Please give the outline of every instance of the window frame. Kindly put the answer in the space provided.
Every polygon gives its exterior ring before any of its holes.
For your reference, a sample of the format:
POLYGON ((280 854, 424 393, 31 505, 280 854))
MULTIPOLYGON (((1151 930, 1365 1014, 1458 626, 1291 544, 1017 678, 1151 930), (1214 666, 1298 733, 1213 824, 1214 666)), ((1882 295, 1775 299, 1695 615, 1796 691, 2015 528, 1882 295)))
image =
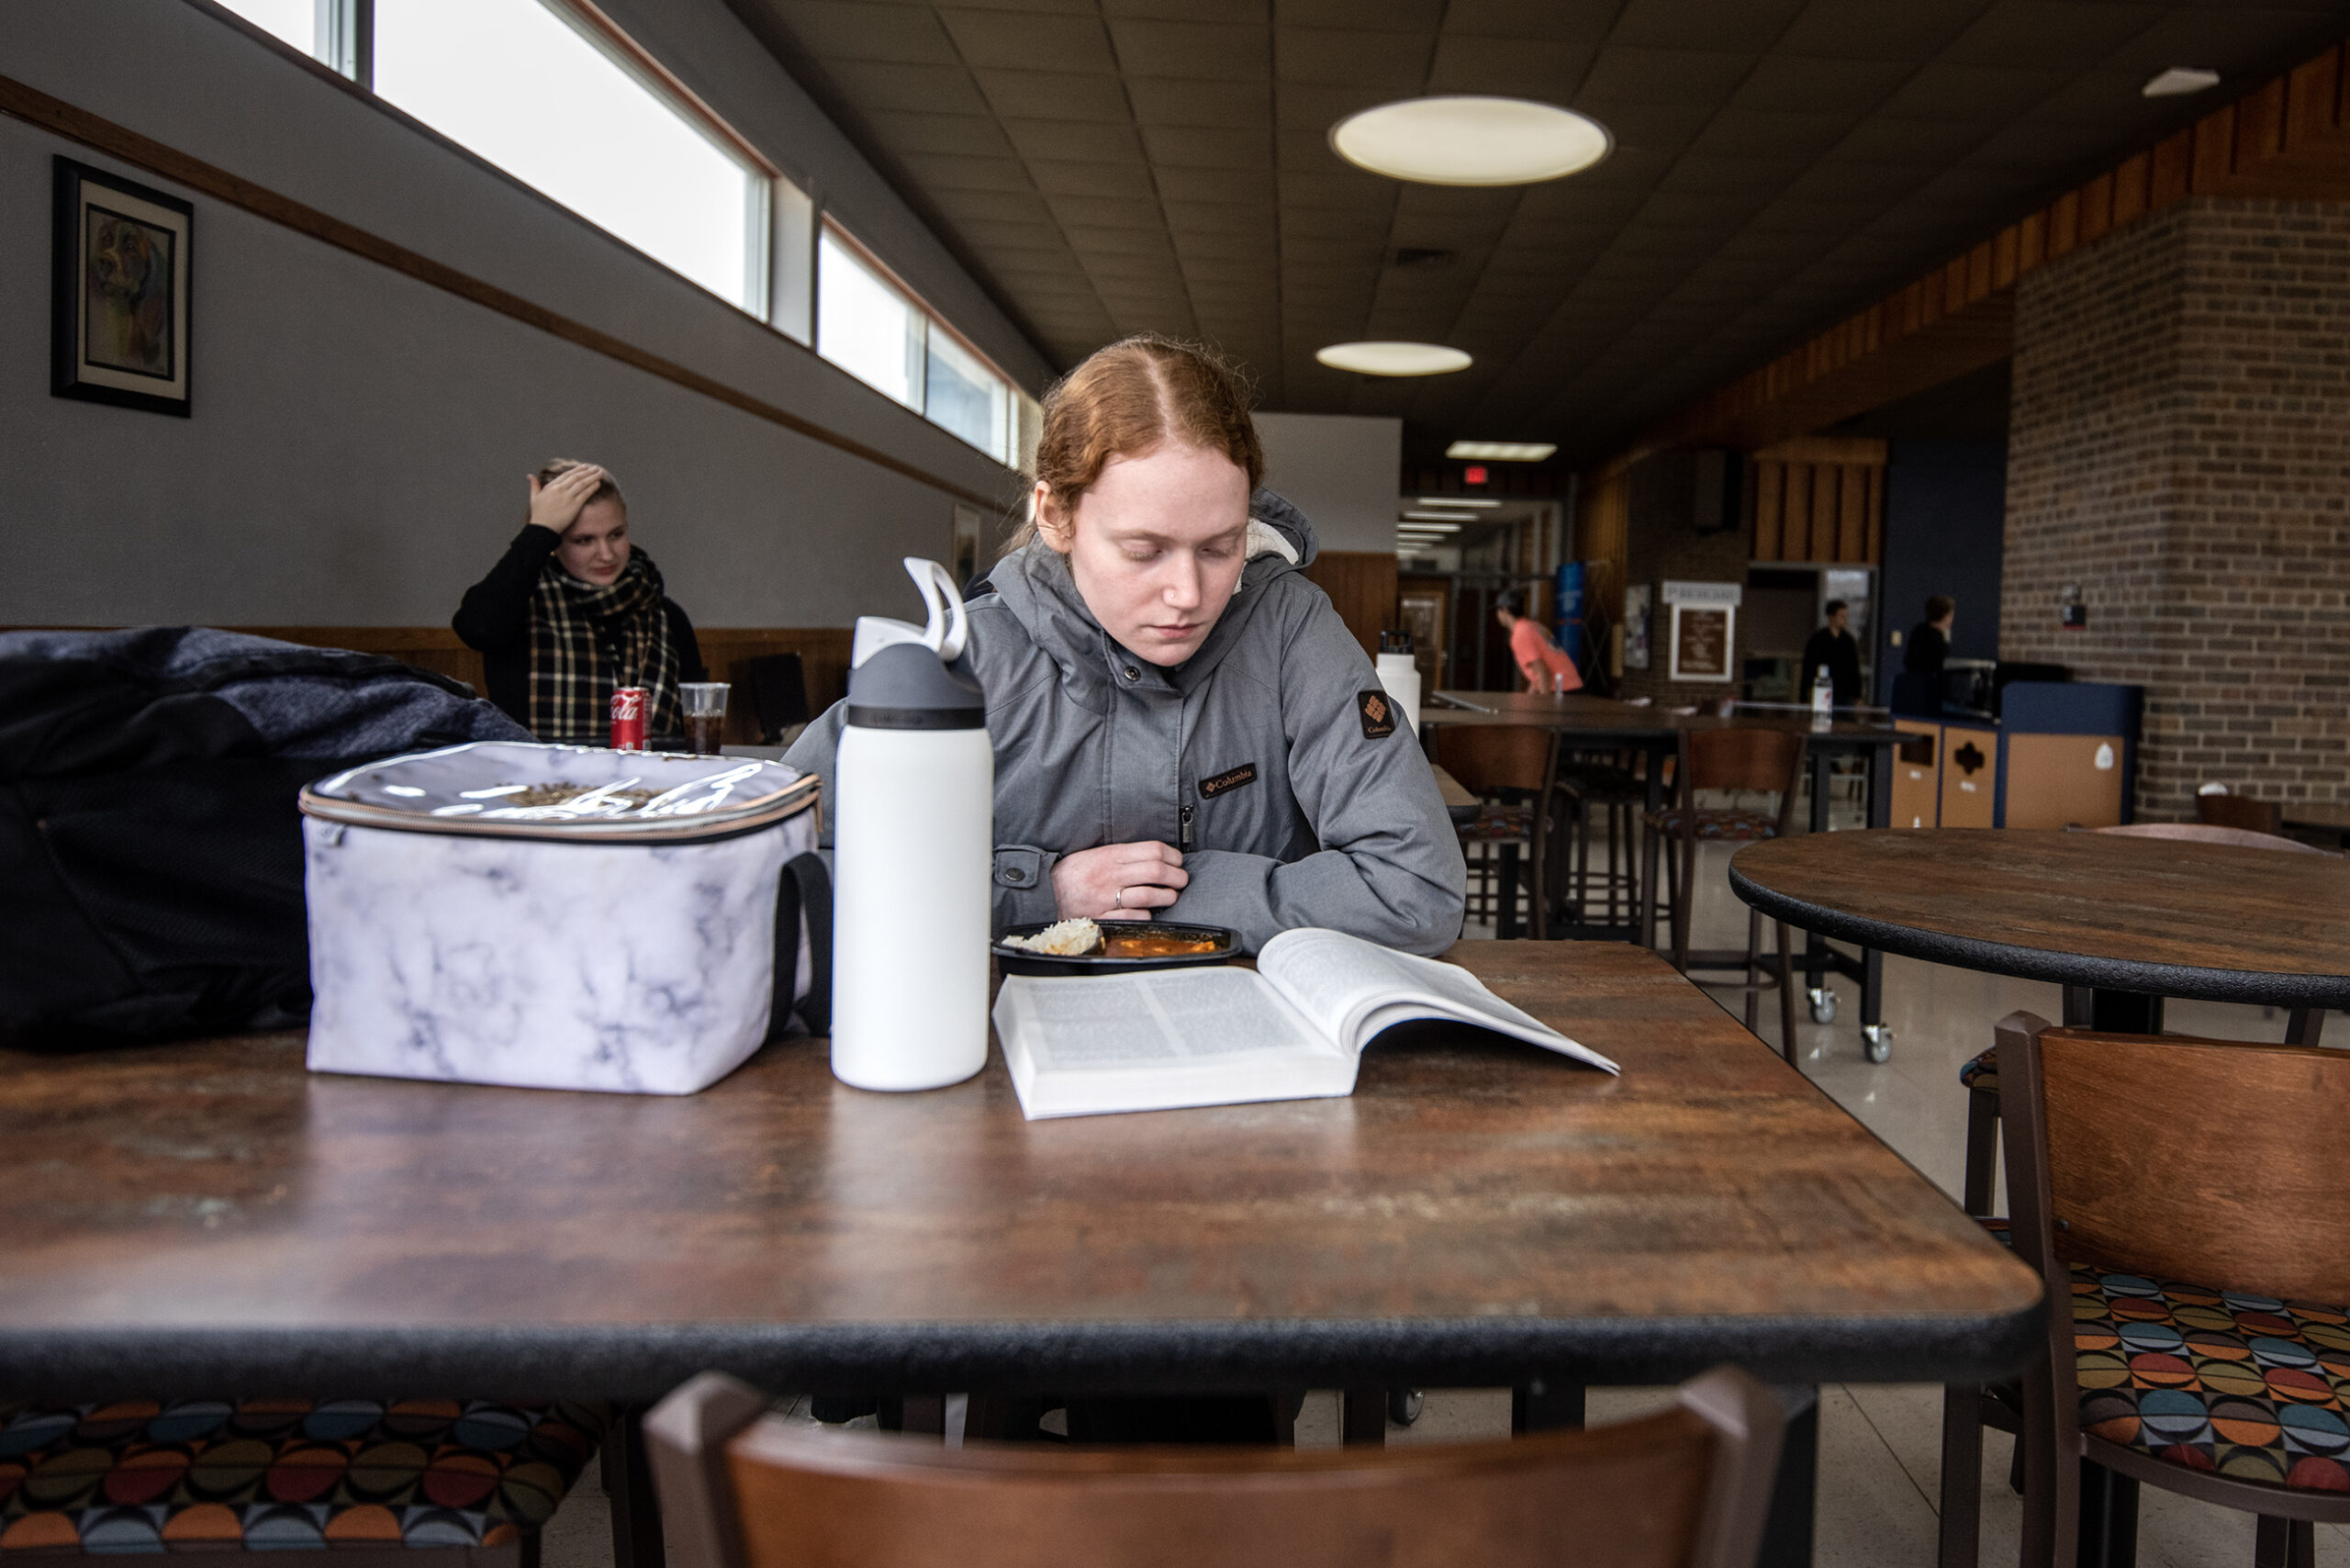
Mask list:
MULTIPOLYGON (((1023 387, 990 355, 936 309, 892 267, 853 234, 830 210, 820 210, 815 227, 819 242, 827 235, 909 302, 924 324, 924 332, 940 331, 1004 386, 1006 407, 1002 452, 982 448, 934 420, 928 413, 928 342, 923 343, 921 406, 901 404, 926 422, 1009 469, 1020 469, 1023 387)), ((821 317, 821 269, 811 270, 811 283, 818 293, 811 325, 821 317)), ((811 344, 822 358, 821 333, 811 330, 811 344)), ((828 356, 824 362, 855 375, 828 356)))

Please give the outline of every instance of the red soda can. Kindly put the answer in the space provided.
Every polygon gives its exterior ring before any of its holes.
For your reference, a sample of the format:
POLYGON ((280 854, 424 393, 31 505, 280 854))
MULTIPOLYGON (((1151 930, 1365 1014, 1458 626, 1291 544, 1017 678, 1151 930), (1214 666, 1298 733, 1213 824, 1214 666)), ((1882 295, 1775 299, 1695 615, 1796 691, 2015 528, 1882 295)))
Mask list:
POLYGON ((620 687, 613 690, 610 700, 610 748, 621 751, 641 751, 645 749, 646 690, 641 687, 620 687))

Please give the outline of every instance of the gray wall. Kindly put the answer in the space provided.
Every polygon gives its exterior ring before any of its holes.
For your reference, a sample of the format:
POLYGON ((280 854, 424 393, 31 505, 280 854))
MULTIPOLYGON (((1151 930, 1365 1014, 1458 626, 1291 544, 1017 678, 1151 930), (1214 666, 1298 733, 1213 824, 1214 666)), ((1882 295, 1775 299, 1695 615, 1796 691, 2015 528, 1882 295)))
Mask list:
MULTIPOLYGON (((47 392, 51 154, 113 168, 114 162, 20 121, 0 118, 0 522, 14 569, 0 577, 0 623, 428 624, 443 622, 521 521, 524 473, 551 454, 603 461, 626 487, 637 535, 696 621, 708 625, 845 626, 856 613, 912 610, 899 556, 948 551, 951 497, 220 203, 196 196, 192 420, 52 398, 47 392)), ((9 0, 0 73, 882 450, 967 489, 1013 498, 1017 476, 767 328, 447 145, 357 99, 185 0, 9 0)), ((1036 386, 1048 368, 716 0, 632 0, 606 7, 768 155, 827 193, 851 225, 1015 377, 1036 386)), ((167 181, 126 166, 127 176, 185 196, 167 181)))
POLYGON ((1253 417, 1266 457, 1266 483, 1304 511, 1315 526, 1322 550, 1392 554, 1396 541, 1397 485, 1400 476, 1402 420, 1395 418, 1259 412, 1253 417))

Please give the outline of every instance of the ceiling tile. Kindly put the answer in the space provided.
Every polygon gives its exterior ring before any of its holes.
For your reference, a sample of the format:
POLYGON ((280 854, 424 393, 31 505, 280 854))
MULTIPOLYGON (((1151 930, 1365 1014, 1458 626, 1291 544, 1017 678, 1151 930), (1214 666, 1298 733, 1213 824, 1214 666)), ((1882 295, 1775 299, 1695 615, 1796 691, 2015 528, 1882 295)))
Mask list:
POLYGON ((1945 46, 1985 7, 1978 4, 1887 4, 1886 0, 1810 0, 1775 46, 1785 52, 1825 58, 1921 62, 1945 46))
POLYGON ((1446 0, 1276 0, 1275 20, 1284 27, 1346 28, 1409 33, 1433 33, 1447 15, 1446 0))
POLYGON ((981 68, 974 73, 994 111, 1002 117, 1101 124, 1128 124, 1131 118, 1120 80, 1114 73, 1079 73, 981 68))
POLYGON ((1026 167, 1035 187, 1050 197, 1070 196, 1132 197, 1138 192, 1150 191, 1147 166, 1108 162, 1076 162, 1031 159, 1026 167))
POLYGON ((1688 156, 1807 160, 1822 155, 1849 131, 1857 121, 1857 115, 1836 112, 1796 112, 1725 106, 1715 114, 1690 145, 1688 156))
POLYGON ((1923 66, 1880 105, 1875 112, 1890 117, 1953 119, 1979 125, 1986 117, 2004 120, 2027 113, 2064 87, 2074 74, 2062 69, 1970 65, 1938 61, 1923 66))
POLYGON ((1204 81, 1255 82, 1271 78, 1272 31, 1269 27, 1120 17, 1109 24, 1119 63, 1127 75, 1138 78, 1188 78, 1204 81))
POLYGON ((1213 204, 1254 203, 1269 212, 1279 190, 1276 174, 1268 169, 1205 169, 1161 165, 1157 168, 1157 183, 1162 199, 1190 203, 1197 202, 1213 204))
POLYGON ((1349 28, 1279 26, 1274 29, 1275 76, 1283 83, 1337 86, 1383 95, 1416 94, 1423 88, 1430 61, 1433 34, 1378 32, 1349 28))
POLYGON ((1529 97, 1539 101, 1563 103, 1572 99, 1582 85, 1596 50, 1583 39, 1534 39, 1464 34, 1449 31, 1438 40, 1426 87, 1429 93, 1493 94, 1529 97))
POLYGON ((1169 224, 1182 241, 1210 247, 1226 242, 1227 237, 1237 237, 1255 246, 1270 246, 1278 219, 1274 212, 1252 203, 1175 200, 1169 192, 1165 206, 1169 224))
POLYGON ((1657 48, 1684 48, 1698 45, 1710 49, 1759 52, 1777 43, 1807 0, 1628 0, 1617 18, 1609 38, 1619 44, 1657 48))
POLYGON ((1729 100, 1731 106, 1792 113, 1832 113, 1856 117, 1871 110, 1915 72, 1916 62, 1820 58, 1776 50, 1762 57, 1729 100))
POLYGON ((1019 155, 1031 161, 1088 162, 1118 164, 1141 173, 1147 162, 1140 139, 1130 126, 1007 118, 1002 123, 1019 155))
POLYGON ((1106 73, 1115 69, 1106 33, 1098 18, 1082 15, 1049 15, 1028 11, 968 9, 958 6, 940 9, 940 17, 966 63, 972 66, 1025 70, 1042 66, 1059 72, 1106 73))
POLYGON ((1091 229, 1131 229, 1163 234, 1164 219, 1155 200, 1145 199, 1070 196, 1046 197, 1047 204, 1076 243, 1078 230, 1091 229))
POLYGON ((857 4, 855 0, 790 0, 775 7, 778 17, 808 53, 828 61, 857 61, 908 64, 959 65, 962 62, 935 12, 923 6, 857 4))
POLYGON ((999 192, 1026 191, 1033 188, 1028 169, 1014 158, 970 158, 927 154, 903 154, 900 162, 927 191, 978 191, 999 192))
POLYGON ((959 65, 915 66, 854 61, 827 62, 826 72, 862 109, 880 111, 896 110, 946 115, 990 115, 993 110, 973 83, 970 73, 959 65))
POLYGON ((1270 165, 1272 139, 1269 126, 1233 128, 1154 127, 1145 129, 1143 140, 1154 165, 1200 169, 1262 170, 1270 165))
POLYGON ((1587 107, 1603 115, 1622 108, 1691 106, 1713 109, 1742 83, 1753 67, 1755 56, 1742 52, 1624 47, 1611 44, 1600 50, 1576 97, 1576 107, 1587 107))
POLYGON ((998 122, 990 116, 911 113, 891 111, 872 113, 864 118, 882 142, 896 153, 932 152, 968 156, 1010 155, 1013 148, 998 122))
POLYGON ((1273 96, 1270 80, 1222 83, 1128 75, 1127 84, 1129 98, 1136 119, 1145 125, 1221 127, 1271 123, 1273 96))

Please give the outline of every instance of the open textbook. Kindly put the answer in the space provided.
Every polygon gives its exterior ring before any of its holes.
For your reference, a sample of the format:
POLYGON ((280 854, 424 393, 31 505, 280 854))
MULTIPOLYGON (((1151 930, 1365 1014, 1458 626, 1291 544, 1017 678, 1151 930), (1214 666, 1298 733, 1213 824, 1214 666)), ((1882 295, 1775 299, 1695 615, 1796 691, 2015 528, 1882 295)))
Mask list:
POLYGON ((1350 1094, 1363 1048, 1382 1031, 1409 1020, 1449 1020, 1499 1032, 1613 1073, 1617 1065, 1505 1002, 1460 967, 1391 950, 1332 930, 1301 929, 1281 933, 1262 948, 1256 971, 1226 967, 1180 969, 1100 978, 1011 977, 1004 980, 992 1014, 1024 1110, 1028 1119, 1350 1094))

